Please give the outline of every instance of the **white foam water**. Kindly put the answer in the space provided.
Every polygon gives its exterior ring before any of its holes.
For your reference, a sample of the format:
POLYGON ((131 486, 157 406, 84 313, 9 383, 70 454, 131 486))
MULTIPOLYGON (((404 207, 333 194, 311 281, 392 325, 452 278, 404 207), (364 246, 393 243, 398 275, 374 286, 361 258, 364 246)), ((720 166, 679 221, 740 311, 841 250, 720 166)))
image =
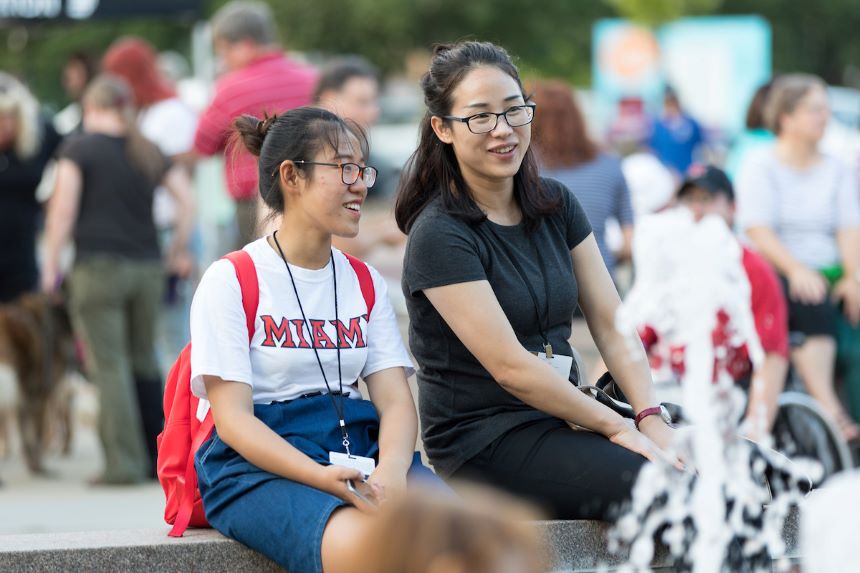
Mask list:
POLYGON ((833 477, 828 483, 827 487, 812 493, 805 501, 801 521, 800 544, 804 573, 832 573, 857 569, 857 542, 860 538, 860 469, 833 477))
MULTIPOLYGON (((771 570, 772 558, 783 554, 782 525, 791 505, 799 499, 800 493, 791 486, 792 479, 771 481, 772 493, 765 484, 768 464, 792 475, 794 468, 785 460, 761 451, 739 435, 738 422, 743 414, 745 399, 726 369, 724 359, 728 350, 746 344, 753 365, 759 365, 764 358, 750 309, 750 288, 742 263, 742 249, 721 217, 709 216, 697 222, 686 208, 678 208, 646 218, 637 225, 634 249, 636 280, 616 318, 616 327, 627 337, 632 348, 640 344, 637 329, 646 324, 655 330, 659 342, 653 349, 662 359, 653 374, 659 383, 672 379, 673 352, 683 352, 683 367, 674 397, 680 399, 689 426, 679 431, 674 449, 696 472, 680 472, 665 464, 647 464, 636 481, 630 511, 618 521, 609 539, 613 549, 628 548, 631 556, 620 572, 649 571, 657 537, 669 548, 676 569, 700 573, 771 570), (729 338, 715 345, 712 336, 720 310, 729 317, 729 338)), ((662 402, 672 397, 657 396, 662 402)), ((763 411, 758 422, 763 426, 763 411)))

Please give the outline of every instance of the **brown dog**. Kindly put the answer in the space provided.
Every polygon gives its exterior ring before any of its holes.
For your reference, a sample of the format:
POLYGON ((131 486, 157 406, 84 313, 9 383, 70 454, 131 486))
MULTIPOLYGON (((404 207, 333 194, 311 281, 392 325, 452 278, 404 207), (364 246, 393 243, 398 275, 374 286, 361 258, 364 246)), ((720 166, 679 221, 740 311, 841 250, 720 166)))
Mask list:
POLYGON ((7 431, 10 405, 16 403, 17 416, 24 455, 29 469, 35 473, 44 473, 43 456, 48 428, 52 427, 61 433, 61 447, 67 452, 71 442, 71 411, 70 394, 64 391, 63 379, 69 370, 77 367, 77 363, 70 320, 64 308, 47 295, 29 292, 8 304, 0 305, 0 364, 5 364, 8 368, 0 368, 0 425, 0 442, 8 442, 8 437, 1 435, 7 431), (17 387, 10 388, 8 378, 9 367, 16 377, 17 387))

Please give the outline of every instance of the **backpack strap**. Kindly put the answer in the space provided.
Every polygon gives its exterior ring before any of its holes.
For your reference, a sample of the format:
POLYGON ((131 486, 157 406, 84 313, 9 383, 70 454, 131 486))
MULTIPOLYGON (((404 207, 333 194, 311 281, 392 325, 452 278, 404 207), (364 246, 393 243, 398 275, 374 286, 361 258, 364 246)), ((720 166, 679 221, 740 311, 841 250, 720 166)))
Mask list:
MULTIPOLYGON (((179 509, 172 528, 168 535, 172 537, 181 537, 189 524, 193 511, 197 486, 197 477, 195 465, 195 455, 199 448, 209 437, 214 427, 214 421, 210 408, 193 437, 189 456, 186 462, 184 489, 179 509)), ((250 344, 255 331, 254 327, 259 300, 259 283, 256 268, 251 257, 246 251, 239 250, 227 254, 223 257, 233 264, 239 282, 248 335, 250 344)))
POLYGON ((366 264, 362 261, 346 253, 343 253, 346 257, 352 267, 358 278, 360 289, 368 310, 368 322, 375 303, 375 288, 371 274, 366 264))
POLYGON ((245 250, 239 250, 227 254, 223 257, 231 262, 235 268, 237 277, 240 287, 243 307, 246 318, 246 322, 249 338, 249 344, 254 335, 256 315, 259 302, 259 286, 256 268, 250 255, 245 250))

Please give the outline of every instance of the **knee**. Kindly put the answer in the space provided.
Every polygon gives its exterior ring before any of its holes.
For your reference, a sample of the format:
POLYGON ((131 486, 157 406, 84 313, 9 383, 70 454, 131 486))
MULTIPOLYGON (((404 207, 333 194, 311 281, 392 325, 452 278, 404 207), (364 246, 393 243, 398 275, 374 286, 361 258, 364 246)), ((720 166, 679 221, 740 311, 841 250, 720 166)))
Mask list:
POLYGON ((324 530, 322 539, 321 552, 324 573, 352 573, 362 570, 358 567, 362 562, 362 543, 371 522, 369 517, 353 507, 341 507, 332 514, 324 530))

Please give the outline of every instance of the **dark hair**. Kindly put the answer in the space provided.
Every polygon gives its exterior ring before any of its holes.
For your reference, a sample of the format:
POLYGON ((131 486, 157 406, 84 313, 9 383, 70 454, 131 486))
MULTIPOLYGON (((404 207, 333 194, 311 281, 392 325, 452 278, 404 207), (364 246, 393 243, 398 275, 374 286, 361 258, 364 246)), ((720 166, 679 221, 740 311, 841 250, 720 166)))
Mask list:
POLYGON ((73 63, 79 65, 84 69, 86 77, 86 82, 89 83, 98 73, 98 63, 93 55, 85 51, 79 50, 73 52, 68 55, 65 61, 65 66, 73 63))
MULTIPOLYGON (((396 200, 395 217, 401 231, 408 233, 415 220, 426 206, 437 196, 441 196, 442 205, 446 212, 470 224, 478 224, 486 219, 486 215, 476 204, 462 175, 452 146, 439 140, 431 126, 431 117, 448 115, 451 110, 453 92, 471 70, 484 66, 496 67, 513 78, 522 90, 522 86, 517 69, 505 49, 488 42, 467 41, 451 45, 436 45, 429 69, 421 81, 427 111, 421 122, 419 146, 408 161, 396 200)), ((541 184, 533 151, 528 149, 514 178, 514 198, 521 210, 526 229, 533 230, 538 227, 541 217, 552 213, 561 207, 562 196, 550 194, 541 184)))
MULTIPOLYGON (((234 134, 227 146, 236 150, 239 140, 249 152, 258 157, 258 168, 259 190, 264 201, 269 208, 279 213, 284 211, 284 199, 279 186, 279 167, 284 160, 311 160, 325 145, 337 150, 343 138, 351 134, 357 138, 364 158, 368 155, 367 138, 362 128, 353 122, 342 119, 330 111, 315 107, 302 107, 259 119, 250 115, 242 115, 233 121, 234 134)), ((313 165, 299 164, 295 167, 308 173, 312 173, 313 165)))
POLYGON ((377 69, 361 56, 350 55, 337 58, 328 63, 322 70, 313 95, 313 101, 319 103, 321 95, 327 91, 339 92, 349 80, 356 77, 363 78, 368 78, 378 82, 380 77, 377 69))
POLYGON ((773 79, 757 88, 752 98, 747 111, 745 123, 747 129, 767 129, 764 110, 770 90, 773 84, 773 79))
POLYGON ((571 87, 560 80, 535 82, 531 90, 533 100, 538 106, 533 125, 534 141, 541 163, 549 168, 572 167, 593 160, 597 155, 599 149, 596 143, 589 137, 585 120, 575 100, 571 87))

